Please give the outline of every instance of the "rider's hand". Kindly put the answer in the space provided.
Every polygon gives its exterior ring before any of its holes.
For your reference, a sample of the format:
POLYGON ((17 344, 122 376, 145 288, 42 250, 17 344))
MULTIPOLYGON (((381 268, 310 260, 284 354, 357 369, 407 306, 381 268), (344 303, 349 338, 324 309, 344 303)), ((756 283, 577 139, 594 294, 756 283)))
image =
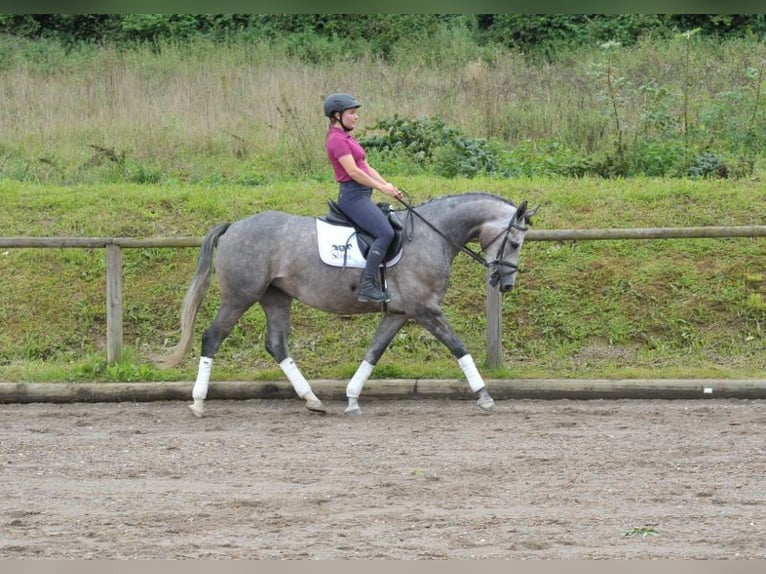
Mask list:
POLYGON ((386 194, 401 200, 403 197, 403 193, 390 183, 386 182, 386 186, 381 190, 386 194))

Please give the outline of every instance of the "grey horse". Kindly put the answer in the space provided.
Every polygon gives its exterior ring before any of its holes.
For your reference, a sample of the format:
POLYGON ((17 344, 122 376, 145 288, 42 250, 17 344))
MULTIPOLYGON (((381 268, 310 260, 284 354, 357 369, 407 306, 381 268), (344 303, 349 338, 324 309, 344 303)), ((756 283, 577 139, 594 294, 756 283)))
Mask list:
MULTIPOLYGON (((345 314, 381 312, 381 304, 357 301, 356 293, 362 276, 359 269, 327 266, 317 255, 317 228, 315 218, 269 210, 235 222, 215 225, 203 240, 195 272, 182 304, 180 341, 164 361, 165 366, 175 366, 190 350, 197 313, 210 285, 214 250, 217 246, 215 265, 220 290, 221 302, 214 321, 202 336, 201 356, 190 407, 195 416, 203 416, 213 357, 242 315, 256 302, 261 303, 267 322, 265 348, 278 364, 309 411, 325 412, 325 408, 313 392, 287 350, 292 299, 327 312, 345 314)), ((363 387, 386 348, 408 320, 413 319, 443 343, 457 360, 482 410, 492 411, 494 402, 471 356, 446 319, 440 304, 447 290, 453 260, 462 250, 488 267, 489 282, 505 293, 514 287, 520 250, 532 215, 537 211, 485 192, 471 192, 439 197, 402 211, 408 237, 399 261, 387 270, 387 287, 391 295, 374 336, 359 367, 347 386, 348 407, 344 411, 351 416, 361 414, 358 399, 363 387), (478 240, 484 256, 465 245, 478 240)))

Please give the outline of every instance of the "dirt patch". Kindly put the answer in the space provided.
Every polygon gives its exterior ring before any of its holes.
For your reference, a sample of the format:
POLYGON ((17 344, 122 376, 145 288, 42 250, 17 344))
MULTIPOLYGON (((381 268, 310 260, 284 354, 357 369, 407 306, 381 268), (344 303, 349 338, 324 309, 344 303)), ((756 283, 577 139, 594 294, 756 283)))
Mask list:
POLYGON ((181 402, 1 405, 0 468, 0 558, 385 558, 390 559, 563 558, 766 558, 766 440, 766 401, 713 399, 693 401, 632 400, 612 401, 499 401, 496 414, 483 415, 471 401, 427 400, 367 401, 362 418, 346 418, 339 401, 326 416, 312 415, 293 400, 209 401, 207 418, 195 419, 181 402))

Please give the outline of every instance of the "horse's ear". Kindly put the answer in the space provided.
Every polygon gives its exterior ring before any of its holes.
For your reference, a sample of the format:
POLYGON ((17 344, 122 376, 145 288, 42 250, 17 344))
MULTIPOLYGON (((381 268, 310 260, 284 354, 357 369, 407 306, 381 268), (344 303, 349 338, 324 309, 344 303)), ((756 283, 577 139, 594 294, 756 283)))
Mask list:
MULTIPOLYGON (((528 225, 532 225, 532 217, 537 211, 540 207, 538 204, 531 209, 522 214, 524 217, 524 222, 528 225)), ((526 202, 523 203, 526 205, 526 202)))
POLYGON ((541 205, 537 205, 525 214, 525 222, 530 225, 532 224, 532 223, 531 219, 533 215, 535 215, 538 210, 540 206, 541 205))
POLYGON ((517 209, 516 214, 515 212, 515 217, 517 221, 521 221, 525 217, 525 213, 527 209, 528 202, 525 199, 517 209))

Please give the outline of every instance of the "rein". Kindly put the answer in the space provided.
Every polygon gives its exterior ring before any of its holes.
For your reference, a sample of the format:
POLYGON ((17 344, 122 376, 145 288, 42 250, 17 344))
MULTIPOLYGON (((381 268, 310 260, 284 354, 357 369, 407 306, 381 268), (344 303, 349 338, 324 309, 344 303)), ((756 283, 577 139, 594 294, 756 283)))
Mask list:
MULTIPOLYGON (((405 206, 409 214, 414 215, 449 243, 455 250, 464 252, 476 261, 486 267, 489 267, 490 263, 479 253, 471 249, 464 245, 462 246, 458 245, 448 237, 440 230, 420 214, 408 203, 401 199, 397 198, 397 200, 405 206)), ((407 238, 411 240, 412 236, 408 234, 407 238)))
MULTIPOLYGON (((508 239, 510 233, 512 229, 516 229, 526 231, 527 228, 518 224, 516 220, 516 216, 518 209, 511 218, 506 229, 497 234, 487 245, 491 245, 495 241, 504 233, 505 235, 504 239, 496 259, 489 261, 480 253, 471 249, 464 245, 458 245, 448 237, 440 230, 420 214, 407 202, 401 199, 397 198, 398 201, 404 205, 410 215, 414 215, 449 243, 457 251, 461 251, 465 253, 477 262, 488 268, 492 266, 505 266, 511 268, 510 274, 519 270, 517 265, 503 261, 502 259, 508 239)), ((493 274, 493 278, 496 278, 495 283, 499 280, 499 274, 493 274)), ((412 239, 409 235, 407 239, 412 239)))

